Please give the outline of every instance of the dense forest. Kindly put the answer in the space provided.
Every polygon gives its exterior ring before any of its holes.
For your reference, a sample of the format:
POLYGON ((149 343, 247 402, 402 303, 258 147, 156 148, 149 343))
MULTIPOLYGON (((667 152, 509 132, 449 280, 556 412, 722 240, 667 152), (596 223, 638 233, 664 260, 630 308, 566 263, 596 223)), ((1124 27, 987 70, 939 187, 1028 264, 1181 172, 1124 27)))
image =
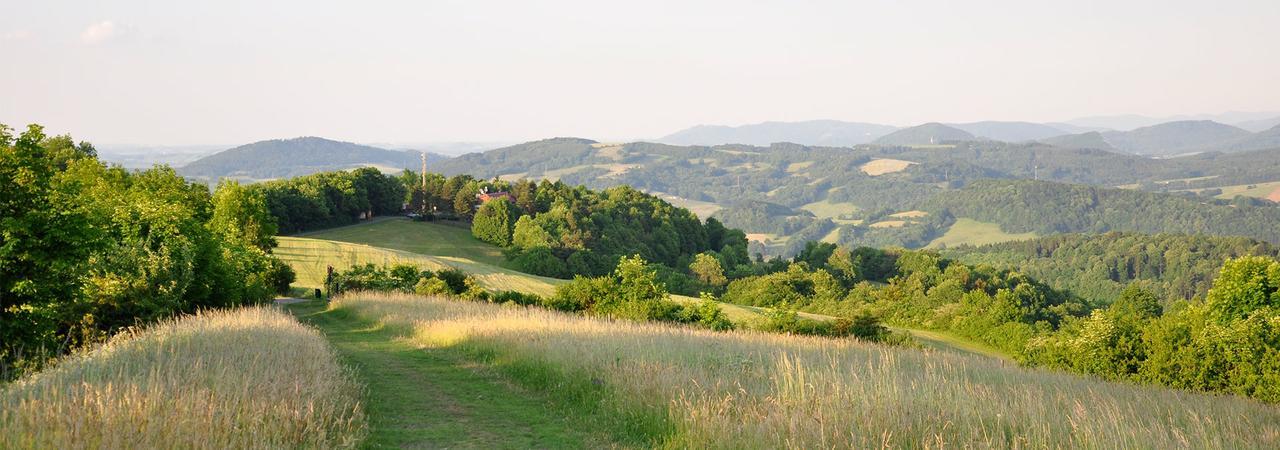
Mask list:
POLYGON ((0 124, 0 379, 8 379, 38 368, 57 355, 102 340, 124 328, 199 309, 268 301, 293 282, 293 271, 270 255, 276 227, 260 194, 231 182, 221 183, 212 194, 205 185, 189 183, 166 166, 135 172, 101 163, 92 144, 74 142, 70 136, 46 136, 40 126, 32 125, 18 136, 0 124))
POLYGON ((1019 272, 987 266, 972 266, 944 258, 931 251, 882 250, 865 247, 853 248, 822 243, 811 243, 789 263, 770 273, 730 281, 720 300, 736 304, 791 309, 840 317, 874 316, 892 325, 948 331, 1014 353, 1020 351, 1032 336, 1053 330, 1067 318, 1087 313, 1087 305, 1069 292, 1057 290, 1019 272))
POLYGON ((976 247, 965 246, 943 250, 942 255, 973 265, 1015 268, 1056 288, 1070 291, 1097 304, 1119 297, 1122 291, 1133 282, 1157 296, 1163 304, 1205 296, 1224 260, 1244 256, 1280 256, 1280 247, 1248 238, 1194 235, 1148 234, 1111 232, 1097 235, 1077 234, 1055 235, 1032 240, 1002 243, 976 247))
POLYGON ((1162 385, 1191 390, 1218 391, 1257 398, 1269 402, 1280 402, 1280 272, 1280 261, 1270 257, 1250 256, 1225 262, 1207 296, 1176 302, 1163 309, 1155 295, 1135 285, 1128 287, 1108 308, 1095 310, 1089 316, 1069 319, 1055 332, 1029 340, 1020 358, 1028 364, 1063 369, 1095 375, 1110 379, 1162 385))
POLYGON ((1083 232, 1092 233, 1123 231, 1155 233, 1206 234, 1225 236, 1243 236, 1275 243, 1280 241, 1280 207, 1271 201, 1240 197, 1230 203, 1205 199, 1191 198, 1138 191, 1025 180, 1009 181, 986 180, 975 182, 965 188, 944 193, 929 202, 928 209, 948 211, 956 216, 1000 224, 1002 229, 1011 232, 1033 232, 1045 234, 1083 232))
POLYGON ((367 167, 348 171, 325 172, 284 180, 272 181, 251 185, 250 189, 264 198, 271 213, 276 219, 280 233, 294 233, 313 229, 351 224, 363 216, 395 214, 401 210, 407 194, 404 186, 398 179, 384 175, 376 169, 367 167))
POLYGON ((567 278, 577 275, 600 276, 610 273, 623 256, 638 255, 671 271, 681 272, 701 253, 711 253, 729 268, 750 263, 745 236, 741 231, 728 229, 712 218, 704 222, 686 209, 676 207, 656 197, 625 186, 596 191, 559 182, 522 180, 510 182, 500 180, 480 181, 465 175, 450 177, 428 174, 423 188, 420 175, 407 171, 400 178, 408 188, 409 207, 426 218, 472 218, 472 231, 476 238, 504 247, 511 262, 524 271, 540 275, 567 278), (482 192, 507 194, 481 203, 475 195, 482 192))

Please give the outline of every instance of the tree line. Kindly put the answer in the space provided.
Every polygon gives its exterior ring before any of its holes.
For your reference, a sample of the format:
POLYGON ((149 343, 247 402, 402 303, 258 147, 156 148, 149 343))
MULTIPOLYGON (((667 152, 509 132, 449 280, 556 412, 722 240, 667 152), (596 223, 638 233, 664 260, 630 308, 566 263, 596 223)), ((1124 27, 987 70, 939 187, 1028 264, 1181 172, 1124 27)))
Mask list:
POLYGON ((941 250, 943 255, 969 264, 1015 268, 1056 288, 1070 291, 1097 304, 1105 304, 1107 300, 1117 298, 1126 287, 1135 283, 1155 295, 1166 305, 1178 300, 1188 300, 1206 296, 1223 260, 1245 256, 1280 256, 1280 247, 1250 238, 1195 235, 1108 232, 1103 234, 1061 234, 1034 239, 978 246, 962 246, 941 250))
MULTIPOLYGON (((772 272, 730 281, 720 299, 730 303, 804 311, 848 318, 875 317, 893 325, 944 331, 994 346, 1026 365, 1068 370, 1115 380, 1153 384, 1193 390, 1231 393, 1280 403, 1280 262, 1273 256, 1231 256, 1233 251, 1271 253, 1275 248, 1250 241, 1224 239, 1202 257, 1221 267, 1206 294, 1166 301, 1145 287, 1165 279, 1158 277, 1130 282, 1115 296, 1089 301, 1068 290, 1054 288, 1024 273, 983 263, 972 265, 946 258, 933 251, 844 247, 813 242, 791 261, 774 263, 772 272)), ((1195 272, 1201 264, 1183 266, 1186 260, 1172 242, 1166 266, 1195 272)), ((1124 244, 1180 238, 1167 236, 1143 237, 1111 236, 1124 244)))
POLYGON ((121 329, 196 309, 268 302, 275 294, 287 290, 294 277, 290 268, 270 255, 276 228, 262 196, 231 181, 220 184, 212 193, 206 185, 189 183, 166 166, 135 172, 101 163, 92 144, 75 142, 70 136, 47 136, 39 125, 32 125, 19 135, 0 124, 0 376, 7 379, 37 369, 55 357, 76 348, 102 340, 121 329))

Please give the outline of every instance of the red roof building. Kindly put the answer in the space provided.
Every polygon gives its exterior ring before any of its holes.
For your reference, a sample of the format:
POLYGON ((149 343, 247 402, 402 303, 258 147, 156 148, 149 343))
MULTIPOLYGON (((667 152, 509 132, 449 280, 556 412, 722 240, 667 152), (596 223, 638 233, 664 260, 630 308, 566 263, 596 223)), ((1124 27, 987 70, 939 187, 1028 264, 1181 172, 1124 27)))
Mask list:
POLYGON ((482 192, 477 194, 477 198, 482 204, 497 199, 502 199, 513 200, 510 194, 506 192, 482 192))

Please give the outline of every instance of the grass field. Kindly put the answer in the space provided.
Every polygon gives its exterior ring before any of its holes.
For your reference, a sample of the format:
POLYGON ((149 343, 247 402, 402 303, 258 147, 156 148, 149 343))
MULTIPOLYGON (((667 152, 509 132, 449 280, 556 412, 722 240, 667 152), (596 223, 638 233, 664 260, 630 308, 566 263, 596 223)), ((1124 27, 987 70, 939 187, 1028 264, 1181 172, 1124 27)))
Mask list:
POLYGON ((262 307, 210 312, 168 321, 135 332, 118 335, 108 345, 64 359, 52 368, 13 383, 0 390, 0 448, 122 448, 346 448, 355 446, 365 435, 366 427, 360 387, 350 372, 338 364, 334 351, 319 333, 272 307, 262 307))
POLYGON ((1003 232, 997 224, 982 222, 967 218, 958 218, 954 224, 944 234, 928 244, 927 248, 936 248, 942 246, 952 247, 965 244, 974 245, 981 245, 1002 242, 1032 239, 1038 236, 1034 233, 1025 233, 1015 234, 1003 232))
POLYGON ((532 309, 400 295, 362 294, 336 300, 330 309, 392 326, 412 328, 406 340, 428 351, 449 349, 504 374, 518 386, 545 393, 590 394, 591 416, 625 418, 624 422, 645 424, 633 435, 648 439, 644 446, 684 448, 1011 448, 1274 448, 1280 444, 1280 409, 1244 399, 1212 396, 1105 382, 1063 374, 1028 370, 991 358, 883 347, 854 341, 754 333, 720 333, 668 325, 599 320, 532 309))
MULTIPOLYGON (((322 287, 328 265, 340 271, 355 265, 371 263, 379 265, 412 264, 428 270, 455 268, 475 276, 485 288, 496 291, 507 290, 551 296, 557 286, 568 281, 532 275, 499 266, 501 252, 497 247, 474 239, 466 229, 450 225, 391 218, 356 225, 309 233, 304 237, 278 237, 279 245, 274 251, 275 255, 292 267, 298 276, 294 286, 309 290, 322 287), (480 255, 484 262, 466 257, 466 255, 480 255)), ((722 308, 730 320, 741 323, 759 317, 760 311, 752 307, 724 304, 722 308)), ((684 303, 699 302, 696 298, 674 295, 671 300, 684 303)))
POLYGON ((843 202, 834 203, 824 198, 823 200, 807 204, 800 207, 802 209, 810 212, 819 218, 838 218, 844 215, 852 214, 858 210, 857 206, 851 203, 843 202))
POLYGON ((709 218, 713 214, 724 207, 715 203, 689 199, 656 191, 648 193, 659 197, 675 206, 687 209, 702 219, 709 218))
POLYGON ((911 165, 916 164, 916 162, 886 158, 884 159, 874 159, 860 167, 860 170, 869 175, 874 176, 897 172, 904 170, 911 165))
MULTIPOLYGON (((394 248, 388 248, 322 239, 330 236, 323 234, 316 234, 309 238, 293 237, 279 237, 279 246, 274 251, 275 255, 292 267, 298 275, 294 286, 311 289, 322 288, 328 265, 339 271, 355 265, 370 263, 380 265, 401 264, 412 264, 428 270, 455 268, 475 276, 482 286, 491 290, 509 290, 532 293, 546 296, 554 292, 555 286, 566 281, 531 275, 465 257, 428 255, 394 248)), ((417 238, 396 237, 406 247, 439 247, 437 237, 451 232, 447 226, 404 221, 388 221, 365 226, 378 234, 388 227, 400 228, 404 223, 414 226, 417 238), (433 243, 422 243, 415 240, 437 241, 433 243)), ((343 230, 344 234, 359 235, 358 231, 343 230)))
MULTIPOLYGON (((1215 197, 1225 199, 1231 199, 1239 195, 1242 196, 1260 198, 1271 198, 1276 192, 1280 191, 1280 181, 1275 182, 1261 183, 1254 183, 1243 185, 1221 187, 1223 193, 1215 197)), ((1280 197, 1272 199, 1275 201, 1280 201, 1280 197)))

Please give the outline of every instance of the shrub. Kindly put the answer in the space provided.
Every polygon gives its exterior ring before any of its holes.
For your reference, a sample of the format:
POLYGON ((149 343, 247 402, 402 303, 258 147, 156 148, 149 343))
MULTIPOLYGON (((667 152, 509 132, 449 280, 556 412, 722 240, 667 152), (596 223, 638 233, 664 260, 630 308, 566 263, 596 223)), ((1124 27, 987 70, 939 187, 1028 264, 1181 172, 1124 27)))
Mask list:
POLYGON ((451 295, 453 293, 448 284, 442 279, 434 277, 422 277, 414 287, 414 292, 420 295, 434 296, 437 295, 451 295))

